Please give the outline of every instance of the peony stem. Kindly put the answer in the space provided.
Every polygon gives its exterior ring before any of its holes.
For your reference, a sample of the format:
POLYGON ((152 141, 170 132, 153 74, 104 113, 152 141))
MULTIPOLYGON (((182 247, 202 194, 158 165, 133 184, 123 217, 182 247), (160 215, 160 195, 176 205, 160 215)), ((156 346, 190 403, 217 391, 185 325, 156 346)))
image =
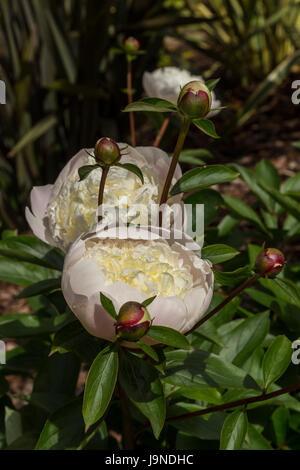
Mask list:
POLYGON ((101 222, 103 217, 102 212, 103 199, 104 193, 105 184, 109 169, 109 167, 107 166, 102 168, 102 172, 100 184, 99 188, 98 201, 98 211, 100 211, 101 209, 101 214, 98 214, 98 223, 100 223, 101 222))
POLYGON ((133 450, 134 446, 133 434, 132 429, 132 424, 130 412, 128 399, 126 395, 119 382, 118 381, 118 386, 120 402, 121 409, 122 415, 123 431, 122 440, 123 446, 123 450, 133 450))
MULTIPOLYGON (((132 94, 132 60, 129 58, 127 58, 127 86, 128 102, 130 105, 133 101, 132 94)), ((136 145, 135 126, 134 114, 133 112, 129 112, 130 127, 131 137, 131 142, 133 147, 137 146, 136 145)))
POLYGON ((186 334, 189 334, 200 326, 204 323, 219 311, 225 306, 235 297, 242 291, 249 286, 254 282, 260 277, 260 274, 255 274, 245 281, 240 286, 235 289, 219 304, 210 312, 207 315, 200 319, 200 321, 186 334))
POLYGON ((177 141, 168 173, 162 193, 160 201, 160 205, 164 204, 167 201, 171 184, 179 158, 182 149, 185 141, 186 136, 188 132, 191 122, 189 118, 184 118, 182 124, 177 141))
POLYGON ((168 126, 170 119, 170 117, 166 117, 164 120, 162 125, 154 141, 153 145, 154 147, 158 147, 163 136, 168 126))
MULTIPOLYGON (((246 398, 234 401, 211 407, 197 411, 183 414, 167 418, 165 421, 166 423, 171 422, 178 420, 182 420, 192 418, 196 416, 200 416, 241 406, 245 407, 249 404, 264 401, 280 396, 284 394, 289 393, 296 391, 300 389, 300 382, 297 383, 279 390, 266 394, 266 393, 253 397, 246 398)), ((135 441, 139 438, 150 425, 146 424, 137 432, 135 437, 135 441)))

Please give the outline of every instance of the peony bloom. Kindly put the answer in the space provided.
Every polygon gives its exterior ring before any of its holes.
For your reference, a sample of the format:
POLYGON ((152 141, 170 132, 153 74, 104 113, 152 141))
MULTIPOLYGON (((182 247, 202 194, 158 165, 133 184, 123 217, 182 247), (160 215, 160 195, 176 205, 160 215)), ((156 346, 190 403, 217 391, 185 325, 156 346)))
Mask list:
MULTIPOLYGON (((187 83, 195 80, 204 82, 203 77, 199 76, 191 75, 188 71, 180 69, 176 67, 163 67, 151 72, 144 72, 143 77, 143 87, 148 97, 156 97, 167 100, 176 105, 181 90, 187 83)), ((212 102, 211 107, 216 108, 221 106, 221 102, 217 100, 214 91, 211 92, 212 102)), ((209 118, 218 113, 218 111, 212 111, 206 116, 209 118)))
MULTIPOLYGON (((66 250, 81 234, 89 232, 97 222, 98 194, 102 170, 100 168, 91 172, 85 180, 79 182, 78 169, 82 166, 95 164, 95 159, 87 154, 85 150, 81 150, 66 165, 60 173, 54 185, 47 185, 33 188, 31 192, 31 210, 26 207, 26 219, 35 235, 39 238, 53 246, 66 250)), ((128 222, 145 225, 149 224, 148 215, 143 211, 134 208, 136 204, 148 208, 153 204, 158 204, 170 163, 168 155, 160 149, 152 147, 139 147, 133 148, 129 146, 126 150, 126 155, 122 156, 121 163, 133 163, 139 167, 143 173, 144 179, 144 185, 135 174, 119 167, 111 167, 107 177, 104 194, 104 205, 117 206, 128 210, 128 222)), ((173 184, 183 175, 178 164, 173 179, 173 184)), ((169 200, 171 204, 181 199, 177 197, 169 200)), ((119 146, 124 147, 124 143, 119 146)))
POLYGON ((121 227, 118 236, 113 227, 84 235, 77 240, 70 248, 65 259, 62 280, 62 290, 68 305, 89 333, 95 336, 111 340, 115 337, 114 321, 101 305, 99 292, 101 292, 112 301, 117 312, 125 302, 133 301, 141 303, 152 296, 157 296, 147 308, 154 325, 168 326, 186 334, 195 325, 208 309, 213 293, 213 274, 210 263, 199 256, 199 247, 189 236, 184 234, 178 240, 170 236, 170 232, 164 228, 162 236, 158 234, 158 227, 129 227, 121 227), (188 240, 190 248, 185 247, 188 240))

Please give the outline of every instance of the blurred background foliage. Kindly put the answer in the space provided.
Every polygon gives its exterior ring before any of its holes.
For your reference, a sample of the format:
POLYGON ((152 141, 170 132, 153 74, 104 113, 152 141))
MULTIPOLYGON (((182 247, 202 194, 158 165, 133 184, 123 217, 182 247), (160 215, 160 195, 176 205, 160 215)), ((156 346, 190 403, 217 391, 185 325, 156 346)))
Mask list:
MULTIPOLYGON (((225 0, 156 0, 47 0, 0 0, 0 78, 6 82, 7 104, 0 106, 0 212, 3 228, 26 230, 23 214, 31 186, 53 182, 65 162, 81 148, 91 146, 102 135, 108 135, 120 141, 129 139, 127 117, 120 110, 127 104, 124 89, 126 81, 125 59, 117 53, 118 45, 130 34, 139 39, 145 52, 135 63, 134 85, 137 98, 142 94, 141 78, 144 70, 151 70, 158 66, 174 65, 186 68, 207 78, 218 76, 222 77, 221 86, 225 90, 235 90, 238 100, 231 93, 228 110, 223 113, 218 131, 228 137, 244 124, 266 98, 284 79, 296 65, 300 56, 299 38, 300 14, 299 0, 225 0)), ((150 144, 152 140, 150 126, 144 128, 143 117, 137 116, 142 126, 138 143, 150 144)))

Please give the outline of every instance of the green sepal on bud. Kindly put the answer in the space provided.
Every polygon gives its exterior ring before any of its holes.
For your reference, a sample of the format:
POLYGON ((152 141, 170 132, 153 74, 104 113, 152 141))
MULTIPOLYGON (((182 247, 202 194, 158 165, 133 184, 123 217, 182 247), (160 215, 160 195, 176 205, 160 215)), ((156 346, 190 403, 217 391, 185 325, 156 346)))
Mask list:
POLYGON ((130 55, 134 55, 138 51, 140 47, 140 43, 139 42, 136 38, 132 37, 128 37, 124 42, 124 49, 126 53, 130 55))
POLYGON ((120 160, 121 156, 121 152, 119 147, 117 143, 111 139, 107 137, 102 137, 104 138, 99 139, 96 144, 94 148, 94 155, 96 160, 100 165, 109 166, 116 163, 120 160))
POLYGON ((125 340, 131 342, 135 342, 141 339, 148 331, 151 325, 151 318, 146 308, 143 304, 133 301, 129 301, 124 304, 120 309, 117 319, 116 328, 116 335, 119 340, 125 340))
POLYGON ((283 268, 285 263, 285 259, 283 254, 280 250, 273 248, 268 248, 261 251, 256 258, 254 266, 254 271, 258 274, 268 277, 275 277, 283 268))
POLYGON ((177 106, 180 112, 185 115, 192 119, 201 118, 205 117, 209 113, 211 106, 211 94, 209 89, 203 82, 199 81, 191 81, 185 85, 182 89, 178 98, 177 106))

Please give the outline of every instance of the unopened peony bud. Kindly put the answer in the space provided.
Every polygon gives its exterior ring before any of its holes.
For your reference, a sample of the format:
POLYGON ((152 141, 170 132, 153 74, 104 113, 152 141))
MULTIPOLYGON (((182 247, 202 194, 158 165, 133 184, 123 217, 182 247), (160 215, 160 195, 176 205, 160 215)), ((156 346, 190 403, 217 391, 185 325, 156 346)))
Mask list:
POLYGON ((130 37, 126 39, 124 43, 124 46, 126 53, 130 54, 134 54, 135 53, 139 50, 140 46, 139 42, 136 38, 132 37, 130 37))
POLYGON ((285 259, 283 253, 277 249, 273 248, 269 248, 261 251, 258 255, 255 261, 254 269, 256 273, 270 277, 275 277, 282 269, 285 263, 285 259))
POLYGON ((193 119, 198 118, 203 118, 209 113, 211 105, 211 94, 208 88, 203 82, 199 81, 191 81, 184 86, 180 93, 177 104, 180 111, 184 114, 188 116, 193 119))
POLYGON ((119 147, 116 142, 109 138, 104 137, 98 140, 95 146, 94 151, 95 158, 98 163, 105 165, 110 165, 119 161, 121 157, 121 152, 119 147))
POLYGON ((120 309, 116 326, 116 332, 119 339, 125 340, 131 342, 136 342, 146 334, 151 325, 151 319, 149 314, 146 308, 142 304, 133 301, 129 301, 124 304, 120 309))

